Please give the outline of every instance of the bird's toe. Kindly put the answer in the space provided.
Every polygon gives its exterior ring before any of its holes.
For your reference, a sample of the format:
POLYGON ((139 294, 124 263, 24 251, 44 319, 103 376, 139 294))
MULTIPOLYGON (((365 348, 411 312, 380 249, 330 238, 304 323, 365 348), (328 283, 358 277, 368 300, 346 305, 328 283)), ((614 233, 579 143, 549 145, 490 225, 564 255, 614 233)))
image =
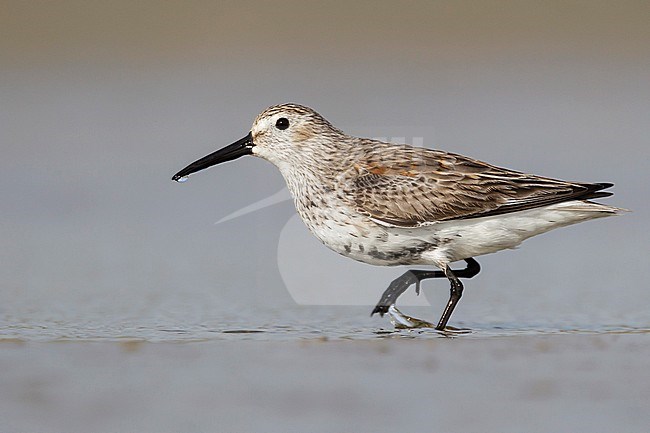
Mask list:
POLYGON ((371 313, 371 318, 374 314, 378 314, 377 313, 382 317, 388 312, 389 306, 385 305, 382 305, 378 304, 373 310, 371 313))

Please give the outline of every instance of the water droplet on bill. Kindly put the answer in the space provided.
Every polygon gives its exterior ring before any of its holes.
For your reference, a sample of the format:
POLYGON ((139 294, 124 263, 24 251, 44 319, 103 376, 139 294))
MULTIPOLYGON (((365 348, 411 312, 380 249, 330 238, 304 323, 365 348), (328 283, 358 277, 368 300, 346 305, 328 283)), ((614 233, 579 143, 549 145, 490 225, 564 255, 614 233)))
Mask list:
POLYGON ((189 179, 189 176, 185 176, 178 178, 176 181, 180 183, 184 183, 185 182, 189 179))

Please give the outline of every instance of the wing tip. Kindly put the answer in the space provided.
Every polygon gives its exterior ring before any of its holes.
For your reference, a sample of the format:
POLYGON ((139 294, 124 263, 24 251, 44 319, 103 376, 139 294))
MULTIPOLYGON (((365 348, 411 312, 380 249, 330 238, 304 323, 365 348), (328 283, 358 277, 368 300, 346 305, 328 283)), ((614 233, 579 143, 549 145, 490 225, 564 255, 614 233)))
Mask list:
POLYGON ((610 188, 615 184, 607 182, 598 182, 600 183, 587 184, 587 190, 584 195, 579 198, 584 199, 592 199, 608 197, 613 195, 613 192, 607 191, 602 191, 602 190, 610 188))

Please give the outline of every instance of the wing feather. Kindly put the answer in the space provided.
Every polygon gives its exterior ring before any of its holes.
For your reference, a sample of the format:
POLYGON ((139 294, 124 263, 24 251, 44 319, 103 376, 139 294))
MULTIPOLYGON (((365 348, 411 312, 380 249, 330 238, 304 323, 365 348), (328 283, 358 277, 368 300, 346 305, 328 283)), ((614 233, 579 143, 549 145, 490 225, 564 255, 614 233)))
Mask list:
POLYGON ((523 210, 571 200, 595 198, 611 195, 607 192, 597 192, 613 185, 604 183, 588 183, 570 182, 527 174, 498 167, 460 155, 428 149, 394 145, 366 156, 354 166, 355 174, 351 177, 348 190, 353 197, 358 210, 380 223, 404 227, 414 227, 434 222, 490 216, 523 210))

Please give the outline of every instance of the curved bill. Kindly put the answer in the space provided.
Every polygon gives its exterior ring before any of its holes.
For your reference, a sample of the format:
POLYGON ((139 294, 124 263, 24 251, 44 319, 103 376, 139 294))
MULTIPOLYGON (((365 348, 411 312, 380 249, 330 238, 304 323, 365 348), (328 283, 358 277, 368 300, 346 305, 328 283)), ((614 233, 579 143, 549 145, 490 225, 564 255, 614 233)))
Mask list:
POLYGON ((232 144, 202 158, 190 164, 172 177, 172 180, 179 181, 193 173, 194 173, 220 163, 233 160, 245 155, 250 155, 254 146, 251 132, 248 135, 232 144))

